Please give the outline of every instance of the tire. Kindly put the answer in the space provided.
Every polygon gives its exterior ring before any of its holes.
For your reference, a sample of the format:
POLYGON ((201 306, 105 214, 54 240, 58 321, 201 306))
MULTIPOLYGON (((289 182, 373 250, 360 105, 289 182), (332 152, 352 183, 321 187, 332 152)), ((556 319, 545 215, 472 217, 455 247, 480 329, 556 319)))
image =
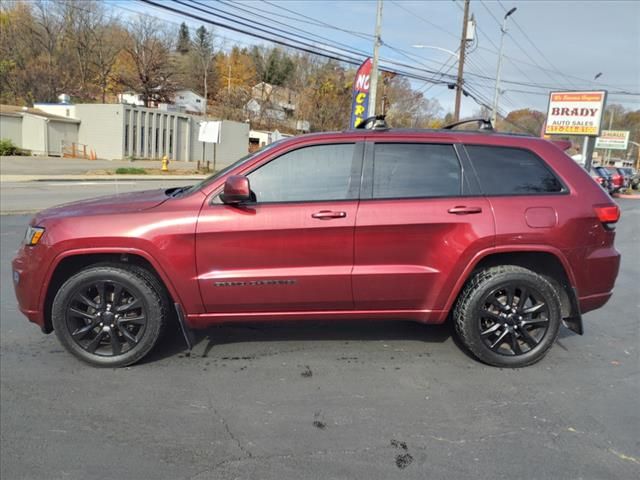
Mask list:
POLYGON ((557 337, 562 317, 560 298, 556 289, 546 278, 530 270, 518 266, 506 265, 489 268, 476 273, 465 286, 457 301, 453 314, 456 332, 462 342, 476 358, 485 363, 499 367, 515 368, 531 365, 541 360, 553 344, 557 337))
POLYGON ((130 365, 142 359, 157 343, 165 326, 168 313, 166 295, 154 276, 138 267, 127 265, 94 265, 80 271, 68 279, 57 292, 52 305, 52 323, 57 336, 63 346, 80 360, 98 367, 120 367, 130 365))

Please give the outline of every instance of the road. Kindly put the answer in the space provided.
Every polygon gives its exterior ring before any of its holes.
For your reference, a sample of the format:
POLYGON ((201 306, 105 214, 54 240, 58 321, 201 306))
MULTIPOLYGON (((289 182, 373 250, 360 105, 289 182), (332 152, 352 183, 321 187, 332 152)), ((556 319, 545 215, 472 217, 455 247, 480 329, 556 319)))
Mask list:
POLYGON ((28 216, 1 216, 0 287, 0 443, 0 476, 5 479, 333 479, 631 479, 640 477, 640 447, 639 302, 640 266, 637 246, 640 241, 640 201, 619 200, 624 214, 618 228, 617 244, 624 258, 614 297, 605 308, 585 315, 586 334, 580 337, 563 328, 556 345, 541 363, 524 369, 504 370, 485 366, 467 357, 456 345, 447 326, 429 327, 404 322, 269 324, 220 327, 201 332, 192 356, 185 355, 183 340, 175 332, 144 363, 124 369, 95 369, 81 364, 59 346, 54 335, 45 336, 18 313, 12 290, 9 262, 23 234, 28 216))
POLYGON ((150 180, 103 180, 69 181, 59 180, 28 182, 2 182, 0 190, 0 210, 1 214, 16 213, 31 213, 46 208, 55 204, 60 204, 98 196, 111 195, 133 191, 191 185, 197 180, 182 180, 170 179, 160 181, 150 180))

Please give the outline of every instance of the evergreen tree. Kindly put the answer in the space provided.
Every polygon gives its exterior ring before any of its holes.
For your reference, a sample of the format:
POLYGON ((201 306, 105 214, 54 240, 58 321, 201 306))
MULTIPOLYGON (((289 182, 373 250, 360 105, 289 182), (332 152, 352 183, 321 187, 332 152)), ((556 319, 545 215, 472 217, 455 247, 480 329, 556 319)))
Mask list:
POLYGON ((189 30, 188 26, 184 22, 179 26, 178 39, 176 49, 179 53, 183 54, 188 53, 191 44, 189 30))

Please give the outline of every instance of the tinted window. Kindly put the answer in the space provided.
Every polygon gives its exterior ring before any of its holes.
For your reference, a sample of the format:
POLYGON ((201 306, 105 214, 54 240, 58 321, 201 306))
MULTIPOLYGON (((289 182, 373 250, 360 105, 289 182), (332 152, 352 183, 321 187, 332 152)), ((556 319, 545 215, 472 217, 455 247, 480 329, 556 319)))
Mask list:
POLYGON ((537 155, 527 150, 503 147, 485 146, 466 146, 467 150, 478 176, 483 192, 488 195, 509 195, 547 193, 559 192, 563 189, 562 185, 551 171, 537 155))
POLYGON ((460 194, 461 178, 460 166, 456 154, 452 145, 398 143, 394 144, 378 144, 375 147, 373 175, 373 198, 399 198, 456 196, 460 194))
POLYGON ((361 160, 355 162, 356 170, 352 176, 352 165, 354 165, 354 144, 313 145, 286 153, 249 174, 250 185, 252 190, 256 195, 257 202, 286 202, 332 200, 340 200, 357 198, 359 193, 361 160))

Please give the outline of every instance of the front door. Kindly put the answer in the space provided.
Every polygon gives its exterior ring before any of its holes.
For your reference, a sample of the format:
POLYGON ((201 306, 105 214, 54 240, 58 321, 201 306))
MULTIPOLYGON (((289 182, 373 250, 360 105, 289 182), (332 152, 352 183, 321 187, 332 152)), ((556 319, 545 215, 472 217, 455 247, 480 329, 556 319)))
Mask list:
POLYGON ((348 310, 353 308, 351 277, 355 221, 360 187, 363 149, 360 143, 310 145, 289 151, 259 166, 247 175, 256 201, 240 206, 225 205, 215 200, 201 210, 196 236, 196 258, 200 289, 207 313, 244 312, 281 312, 327 310, 348 310))

